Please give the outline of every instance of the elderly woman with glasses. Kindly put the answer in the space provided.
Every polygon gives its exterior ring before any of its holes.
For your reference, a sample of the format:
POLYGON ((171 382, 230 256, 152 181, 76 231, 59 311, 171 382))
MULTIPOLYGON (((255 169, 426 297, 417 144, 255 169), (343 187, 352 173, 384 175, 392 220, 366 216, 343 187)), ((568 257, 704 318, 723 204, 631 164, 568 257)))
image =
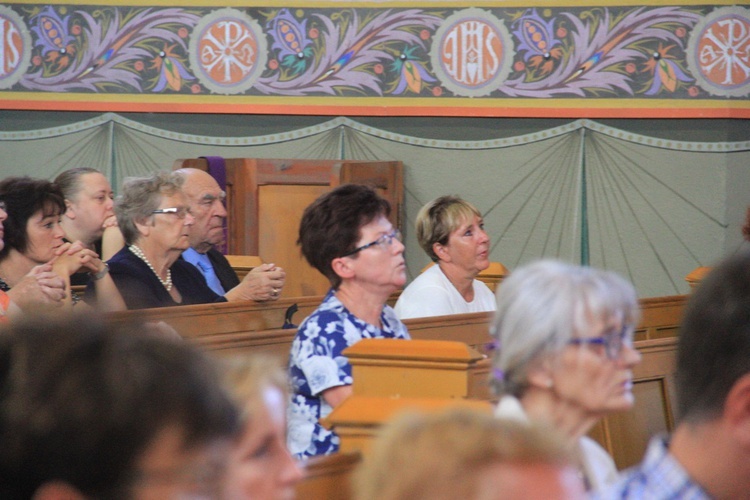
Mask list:
POLYGON ((352 393, 352 368, 342 351, 364 338, 409 338, 406 328, 396 317, 393 309, 386 305, 387 298, 405 283, 404 247, 398 230, 393 228, 388 218, 391 206, 370 188, 347 183, 318 198, 305 210, 300 225, 298 242, 307 261, 328 278, 332 286, 322 303, 300 326, 293 342, 289 362, 292 393, 288 424, 288 444, 291 452, 298 458, 334 453, 339 448, 339 437, 319 423, 319 419, 326 416, 352 393))
POLYGON ((208 287, 204 278, 194 266, 179 258, 182 252, 189 247, 190 227, 194 221, 185 198, 181 190, 182 177, 173 173, 158 173, 149 177, 126 179, 115 205, 115 211, 126 245, 108 261, 110 273, 129 309, 137 309, 203 303, 226 301, 225 297, 218 295, 208 287))
POLYGON ((632 370, 641 358, 632 343, 633 330, 640 316, 634 287, 615 273, 553 261, 540 261, 515 270, 500 286, 497 293, 497 311, 490 331, 497 343, 494 358, 494 386, 501 397, 495 414, 500 417, 526 421, 540 421, 558 428, 577 449, 577 465, 588 489, 598 490, 616 479, 617 472, 613 460, 599 445, 585 435, 604 415, 629 410, 634 404, 632 370))
POLYGON ((495 301, 491 290, 475 277, 490 266, 488 258, 490 241, 484 229, 484 223, 478 208, 456 196, 443 196, 428 203, 419 210, 416 219, 416 234, 420 245, 435 264, 423 272, 403 291, 394 308, 400 319, 489 311, 495 310, 495 301))

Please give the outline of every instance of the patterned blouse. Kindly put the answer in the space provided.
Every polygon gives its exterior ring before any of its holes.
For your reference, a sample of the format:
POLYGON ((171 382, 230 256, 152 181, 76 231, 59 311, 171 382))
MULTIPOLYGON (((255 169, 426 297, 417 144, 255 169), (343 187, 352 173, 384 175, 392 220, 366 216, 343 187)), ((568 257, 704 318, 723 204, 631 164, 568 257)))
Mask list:
POLYGON ((322 397, 322 392, 330 388, 352 384, 352 369, 346 357, 341 354, 343 350, 365 338, 389 338, 410 339, 407 329, 396 317, 392 308, 386 305, 381 314, 382 330, 361 320, 348 311, 331 289, 322 303, 300 326, 292 345, 289 361, 289 372, 292 388, 291 400, 288 410, 288 432, 287 443, 291 453, 298 459, 333 453, 339 449, 339 436, 319 424, 319 419, 326 417, 333 409, 322 397))

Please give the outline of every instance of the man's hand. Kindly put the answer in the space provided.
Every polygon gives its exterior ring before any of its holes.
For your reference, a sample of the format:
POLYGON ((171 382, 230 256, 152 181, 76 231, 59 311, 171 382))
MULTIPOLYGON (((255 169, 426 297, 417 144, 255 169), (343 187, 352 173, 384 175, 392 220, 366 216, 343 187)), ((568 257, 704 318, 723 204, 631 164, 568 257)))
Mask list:
POLYGON ((35 267, 25 276, 7 293, 11 299, 11 303, 23 310, 41 307, 59 307, 63 305, 63 301, 67 295, 65 280, 52 271, 52 264, 46 264, 35 267))
POLYGON ((262 265, 252 269, 243 279, 239 285, 226 293, 225 296, 228 301, 247 300, 253 300, 259 302, 277 300, 285 283, 285 273, 283 269, 271 263, 262 265))

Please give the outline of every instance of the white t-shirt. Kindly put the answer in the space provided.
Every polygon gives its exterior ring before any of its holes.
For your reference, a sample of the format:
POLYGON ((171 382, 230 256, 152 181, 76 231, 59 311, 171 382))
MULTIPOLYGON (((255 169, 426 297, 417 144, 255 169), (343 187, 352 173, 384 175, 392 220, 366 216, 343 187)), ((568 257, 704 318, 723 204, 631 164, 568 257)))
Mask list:
POLYGON ((474 298, 471 302, 467 302, 444 274, 438 265, 433 265, 417 277, 401 294, 394 309, 399 319, 436 316, 477 312, 494 311, 496 307, 494 294, 484 283, 478 280, 473 280, 474 298))

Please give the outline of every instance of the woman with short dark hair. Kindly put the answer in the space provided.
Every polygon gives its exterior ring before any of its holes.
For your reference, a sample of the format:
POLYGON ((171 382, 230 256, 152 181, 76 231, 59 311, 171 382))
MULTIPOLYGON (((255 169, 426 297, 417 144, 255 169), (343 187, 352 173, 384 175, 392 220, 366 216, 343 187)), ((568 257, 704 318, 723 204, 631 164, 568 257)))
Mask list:
POLYGON ((389 203, 368 187, 349 184, 339 187, 319 198, 305 210, 300 225, 298 242, 307 261, 330 280, 332 287, 322 303, 300 326, 292 345, 289 368, 293 391, 288 422, 288 444, 291 452, 299 458, 332 453, 338 450, 340 438, 320 424, 319 419, 326 416, 352 393, 352 368, 342 351, 364 338, 409 338, 407 330, 386 302, 389 296, 406 282, 405 267, 400 232, 392 226, 387 217, 390 211, 389 203))
POLYGON ((48 266, 65 280, 82 268, 87 270, 93 291, 102 310, 107 311, 123 310, 125 306, 108 272, 109 268, 93 250, 87 248, 79 241, 66 243, 63 239, 65 234, 60 224, 61 215, 65 210, 64 198, 59 188, 49 181, 27 177, 11 177, 0 182, 0 200, 5 203, 8 217, 3 223, 5 244, 0 253, 0 289, 9 291, 37 266, 48 266))

